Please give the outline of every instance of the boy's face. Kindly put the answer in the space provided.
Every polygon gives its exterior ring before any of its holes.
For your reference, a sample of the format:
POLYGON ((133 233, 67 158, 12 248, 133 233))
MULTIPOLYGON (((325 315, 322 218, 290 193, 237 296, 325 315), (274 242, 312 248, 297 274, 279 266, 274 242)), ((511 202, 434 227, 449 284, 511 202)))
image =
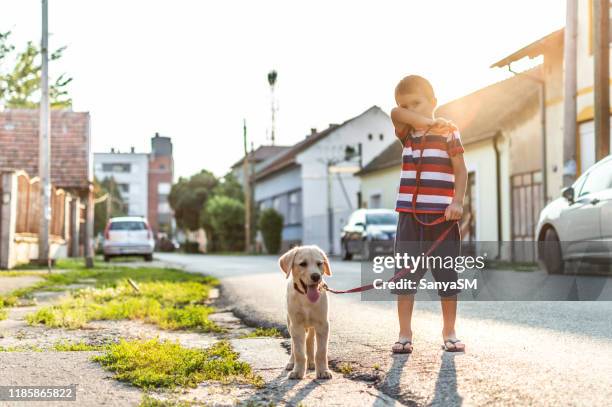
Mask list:
POLYGON ((436 106, 436 102, 435 97, 433 101, 426 97, 420 94, 414 93, 396 94, 396 102, 399 107, 403 107, 421 115, 429 117, 433 115, 433 112, 436 106))

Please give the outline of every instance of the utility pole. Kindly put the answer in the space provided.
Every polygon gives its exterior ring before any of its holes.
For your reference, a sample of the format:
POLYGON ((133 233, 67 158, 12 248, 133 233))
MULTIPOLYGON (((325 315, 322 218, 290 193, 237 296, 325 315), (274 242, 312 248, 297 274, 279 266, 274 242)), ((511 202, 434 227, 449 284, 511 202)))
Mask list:
POLYGON ((331 167, 333 164, 333 160, 328 160, 326 164, 327 193, 327 201, 328 223, 328 243, 329 245, 328 254, 334 254, 334 238, 333 234, 334 228, 333 223, 334 219, 333 212, 332 182, 331 171, 331 167))
POLYGON ((566 21, 564 44, 564 64, 565 68, 564 89, 564 131, 563 154, 563 170, 562 175, 563 179, 562 186, 568 186, 572 184, 576 175, 576 127, 577 109, 576 104, 577 80, 577 0, 567 0, 566 21))
POLYGON ((48 265, 50 260, 49 257, 49 226, 51 215, 50 201, 51 195, 50 172, 50 136, 49 132, 50 128, 49 93, 48 68, 48 0, 42 0, 42 27, 41 50, 42 63, 41 74, 41 98, 39 111, 40 115, 39 122, 39 175, 41 184, 40 193, 40 219, 38 241, 38 257, 40 265, 48 265))
POLYGON ((245 252, 248 253, 252 250, 250 245, 251 239, 251 195, 250 190, 249 155, 247 147, 247 134, 246 119, 243 119, 243 137, 244 153, 243 168, 244 188, 245 210, 245 252))
POLYGON ((276 109, 275 100, 275 93, 274 95, 276 81, 278 76, 277 71, 273 70, 268 73, 268 82, 270 86, 271 92, 271 145, 275 145, 275 113, 276 109))
MULTIPOLYGON (((609 10, 610 4, 609 0, 593 0, 594 32, 594 115, 595 141, 595 153, 596 161, 601 160, 610 153, 610 122, 609 67, 609 10)), ((581 168, 582 172, 587 168, 581 168)))

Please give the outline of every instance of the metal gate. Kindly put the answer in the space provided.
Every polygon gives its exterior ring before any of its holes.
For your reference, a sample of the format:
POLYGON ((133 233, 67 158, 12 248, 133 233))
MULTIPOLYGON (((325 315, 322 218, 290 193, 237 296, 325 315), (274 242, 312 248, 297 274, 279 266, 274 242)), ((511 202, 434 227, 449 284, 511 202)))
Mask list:
MULTIPOLYGON (((540 170, 511 175, 511 236, 512 242, 529 242, 534 241, 535 228, 543 205, 542 192, 542 174, 540 170)), ((535 261, 535 244, 520 244, 512 245, 512 261, 526 261, 531 262, 535 261)))

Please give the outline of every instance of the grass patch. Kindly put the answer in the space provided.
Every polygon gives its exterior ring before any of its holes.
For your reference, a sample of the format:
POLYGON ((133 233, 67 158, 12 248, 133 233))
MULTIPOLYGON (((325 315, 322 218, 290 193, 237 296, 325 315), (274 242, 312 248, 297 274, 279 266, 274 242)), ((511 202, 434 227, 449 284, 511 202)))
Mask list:
POLYGON ((91 320, 137 320, 157 325, 163 329, 192 329, 207 332, 222 332, 221 328, 208 319, 208 315, 213 312, 213 308, 202 304, 207 298, 212 285, 205 282, 185 281, 187 282, 146 282, 139 284, 140 291, 136 292, 128 283, 122 282, 113 287, 97 289, 91 288, 80 290, 55 305, 44 307, 25 317, 29 324, 41 324, 51 327, 62 327, 72 329, 83 328, 91 320))
POLYGON ((238 360, 238 354, 232 350, 228 341, 221 341, 204 350, 186 348, 177 343, 153 339, 149 340, 122 341, 117 344, 110 345, 105 355, 92 358, 109 370, 115 372, 115 379, 128 382, 143 389, 156 388, 196 387, 198 383, 207 380, 220 381, 224 383, 235 381, 248 383, 258 386, 263 386, 263 380, 252 373, 250 366, 246 363, 238 360))
POLYGON ((208 320, 208 316, 214 309, 204 304, 211 288, 218 285, 218 280, 211 277, 188 273, 180 270, 148 267, 134 268, 103 265, 90 269, 72 259, 58 261, 58 267, 68 271, 45 275, 45 281, 20 292, 13 292, 11 296, 3 299, 13 304, 21 297, 27 296, 34 290, 51 290, 86 279, 95 281, 94 287, 75 291, 66 299, 57 304, 42 308, 26 317, 29 324, 43 324, 50 327, 61 327, 75 329, 84 327, 91 320, 118 320, 122 319, 139 320, 157 325, 163 329, 195 329, 207 332, 222 332, 221 328, 208 320), (140 291, 135 291, 127 282, 128 278, 136 282, 140 291))
POLYGON ((0 352, 43 352, 43 349, 35 345, 31 345, 27 346, 14 346, 6 347, 0 346, 0 352))
POLYGON ((143 399, 139 405, 139 407, 190 407, 194 405, 194 403, 186 401, 162 400, 157 399, 149 396, 150 395, 144 395, 143 399))
POLYGON ((353 367, 348 363, 342 363, 338 368, 339 371, 343 374, 348 375, 352 373, 353 371, 353 367))
POLYGON ((8 312, 4 309, 3 309, 0 304, 0 321, 7 319, 8 316, 8 312))
POLYGON ((90 345, 82 341, 80 342, 59 341, 53 345, 53 350, 65 352, 66 351, 101 351, 107 349, 108 346, 102 345, 90 345))
POLYGON ((240 336, 241 340, 243 338, 247 338, 266 337, 281 338, 283 337, 280 331, 276 328, 264 328, 258 327, 254 331, 244 335, 240 336))

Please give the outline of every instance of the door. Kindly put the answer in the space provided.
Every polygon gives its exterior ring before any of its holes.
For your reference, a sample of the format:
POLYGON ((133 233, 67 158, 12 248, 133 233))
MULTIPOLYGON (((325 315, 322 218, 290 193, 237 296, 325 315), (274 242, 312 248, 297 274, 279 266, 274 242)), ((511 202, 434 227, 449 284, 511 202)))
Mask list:
POLYGON ((602 209, 610 200, 606 198, 611 180, 611 161, 595 167, 585 175, 585 179, 576 183, 575 200, 561 213, 562 229, 560 239, 568 242, 564 247, 567 256, 580 257, 585 254, 601 253, 605 249, 601 243, 602 233, 602 225, 605 220, 602 217, 602 209))

